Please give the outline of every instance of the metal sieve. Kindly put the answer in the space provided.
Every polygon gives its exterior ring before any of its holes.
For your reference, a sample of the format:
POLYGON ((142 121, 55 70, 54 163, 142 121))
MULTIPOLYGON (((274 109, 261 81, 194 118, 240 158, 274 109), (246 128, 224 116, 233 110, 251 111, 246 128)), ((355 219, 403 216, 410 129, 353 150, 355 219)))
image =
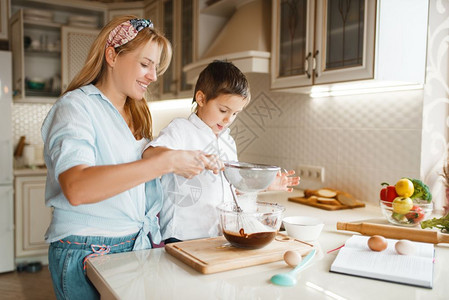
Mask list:
POLYGON ((280 167, 268 165, 261 164, 257 164, 242 162, 224 162, 225 167, 224 171, 226 179, 238 190, 242 192, 255 192, 260 191, 265 189, 272 183, 275 178, 278 171, 280 171, 280 167))

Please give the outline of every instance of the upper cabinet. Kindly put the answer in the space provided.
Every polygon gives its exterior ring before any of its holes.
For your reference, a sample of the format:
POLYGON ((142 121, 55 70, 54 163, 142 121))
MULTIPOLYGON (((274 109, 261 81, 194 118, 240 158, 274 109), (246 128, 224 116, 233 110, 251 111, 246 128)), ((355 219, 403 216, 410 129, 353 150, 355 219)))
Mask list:
MULTIPOLYGON (((9 29, 11 34, 9 38, 10 48, 13 54, 13 79, 14 101, 21 102, 53 103, 67 87, 70 82, 83 66, 87 57, 90 47, 96 38, 102 26, 109 20, 119 15, 133 15, 144 18, 144 1, 139 1, 120 3, 103 3, 96 1, 72 0, 16 0, 12 3, 13 15, 10 20, 9 29)), ((8 1, 1 0, 0 12, 2 16, 0 25, 4 23, 3 8, 8 1)))
POLYGON ((332 90, 339 82, 339 87, 344 88, 340 83, 357 82, 361 88, 360 81, 372 86, 382 86, 420 84, 424 83, 427 31, 428 0, 355 0, 351 1, 323 0, 277 0, 273 2, 272 21, 272 41, 271 84, 273 89, 300 91, 310 91, 311 87, 332 90))
POLYGON ((192 97, 193 90, 193 86, 187 83, 185 73, 182 68, 193 61, 194 8, 195 0, 156 0, 154 1, 146 1, 144 10, 146 17, 152 20, 156 28, 162 31, 172 44, 173 53, 172 60, 169 67, 163 75, 158 78, 156 82, 151 84, 150 100, 181 98, 192 97))
POLYGON ((84 65, 89 50, 99 31, 99 27, 103 26, 106 11, 102 7, 83 10, 76 8, 61 6, 40 6, 36 9, 32 6, 21 6, 18 0, 13 7, 15 11, 10 20, 10 48, 13 54, 13 88, 14 102, 27 102, 50 103, 54 102, 66 88, 68 84, 84 65))
POLYGON ((90 28, 82 28, 67 26, 62 26, 61 30, 62 44, 61 50, 62 78, 62 91, 65 91, 71 81, 82 68, 87 58, 89 49, 97 37, 99 30, 90 28))
POLYGON ((144 18, 144 2, 142 1, 137 1, 133 2, 115 2, 108 4, 108 20, 112 20, 114 17, 122 15, 133 15, 139 18, 144 18))

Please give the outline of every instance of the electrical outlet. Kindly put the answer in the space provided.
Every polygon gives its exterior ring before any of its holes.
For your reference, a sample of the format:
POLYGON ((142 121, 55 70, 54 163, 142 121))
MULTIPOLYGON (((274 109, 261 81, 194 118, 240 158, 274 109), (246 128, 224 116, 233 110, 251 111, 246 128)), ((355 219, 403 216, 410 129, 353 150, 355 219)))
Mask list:
POLYGON ((300 176, 301 180, 305 180, 319 182, 323 183, 325 178, 324 175, 324 167, 317 166, 303 165, 302 165, 297 167, 296 171, 296 175, 300 176))

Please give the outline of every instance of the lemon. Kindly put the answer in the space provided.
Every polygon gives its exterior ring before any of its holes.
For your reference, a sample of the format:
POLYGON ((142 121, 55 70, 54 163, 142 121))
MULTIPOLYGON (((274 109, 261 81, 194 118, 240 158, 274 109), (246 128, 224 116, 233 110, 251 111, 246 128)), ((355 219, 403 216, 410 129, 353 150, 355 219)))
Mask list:
POLYGON ((413 195, 414 191, 414 187, 413 182, 406 178, 402 178, 395 184, 395 188, 396 192, 398 195, 399 196, 407 198, 413 195))

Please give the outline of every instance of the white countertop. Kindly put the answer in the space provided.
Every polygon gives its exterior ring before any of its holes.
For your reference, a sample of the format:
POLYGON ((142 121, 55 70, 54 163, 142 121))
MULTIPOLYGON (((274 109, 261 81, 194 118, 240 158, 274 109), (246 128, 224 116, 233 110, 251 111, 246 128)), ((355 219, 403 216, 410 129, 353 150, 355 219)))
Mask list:
POLYGON ((277 202, 286 207, 285 215, 308 215, 322 218, 325 222, 324 229, 315 245, 318 250, 318 254, 310 265, 298 275, 298 284, 293 287, 283 287, 274 285, 270 281, 271 275, 292 270, 282 261, 208 275, 202 274, 170 255, 162 248, 102 256, 88 260, 87 275, 101 293, 103 299, 251 299, 374 299, 449 299, 449 244, 440 244, 435 246, 434 287, 429 289, 328 272, 330 267, 338 252, 326 253, 344 244, 347 238, 356 233, 336 230, 336 221, 349 222, 362 221, 388 224, 382 216, 379 207, 372 205, 362 208, 333 211, 328 211, 288 201, 288 197, 303 194, 299 190, 291 193, 271 192, 259 195, 259 201, 277 202))

